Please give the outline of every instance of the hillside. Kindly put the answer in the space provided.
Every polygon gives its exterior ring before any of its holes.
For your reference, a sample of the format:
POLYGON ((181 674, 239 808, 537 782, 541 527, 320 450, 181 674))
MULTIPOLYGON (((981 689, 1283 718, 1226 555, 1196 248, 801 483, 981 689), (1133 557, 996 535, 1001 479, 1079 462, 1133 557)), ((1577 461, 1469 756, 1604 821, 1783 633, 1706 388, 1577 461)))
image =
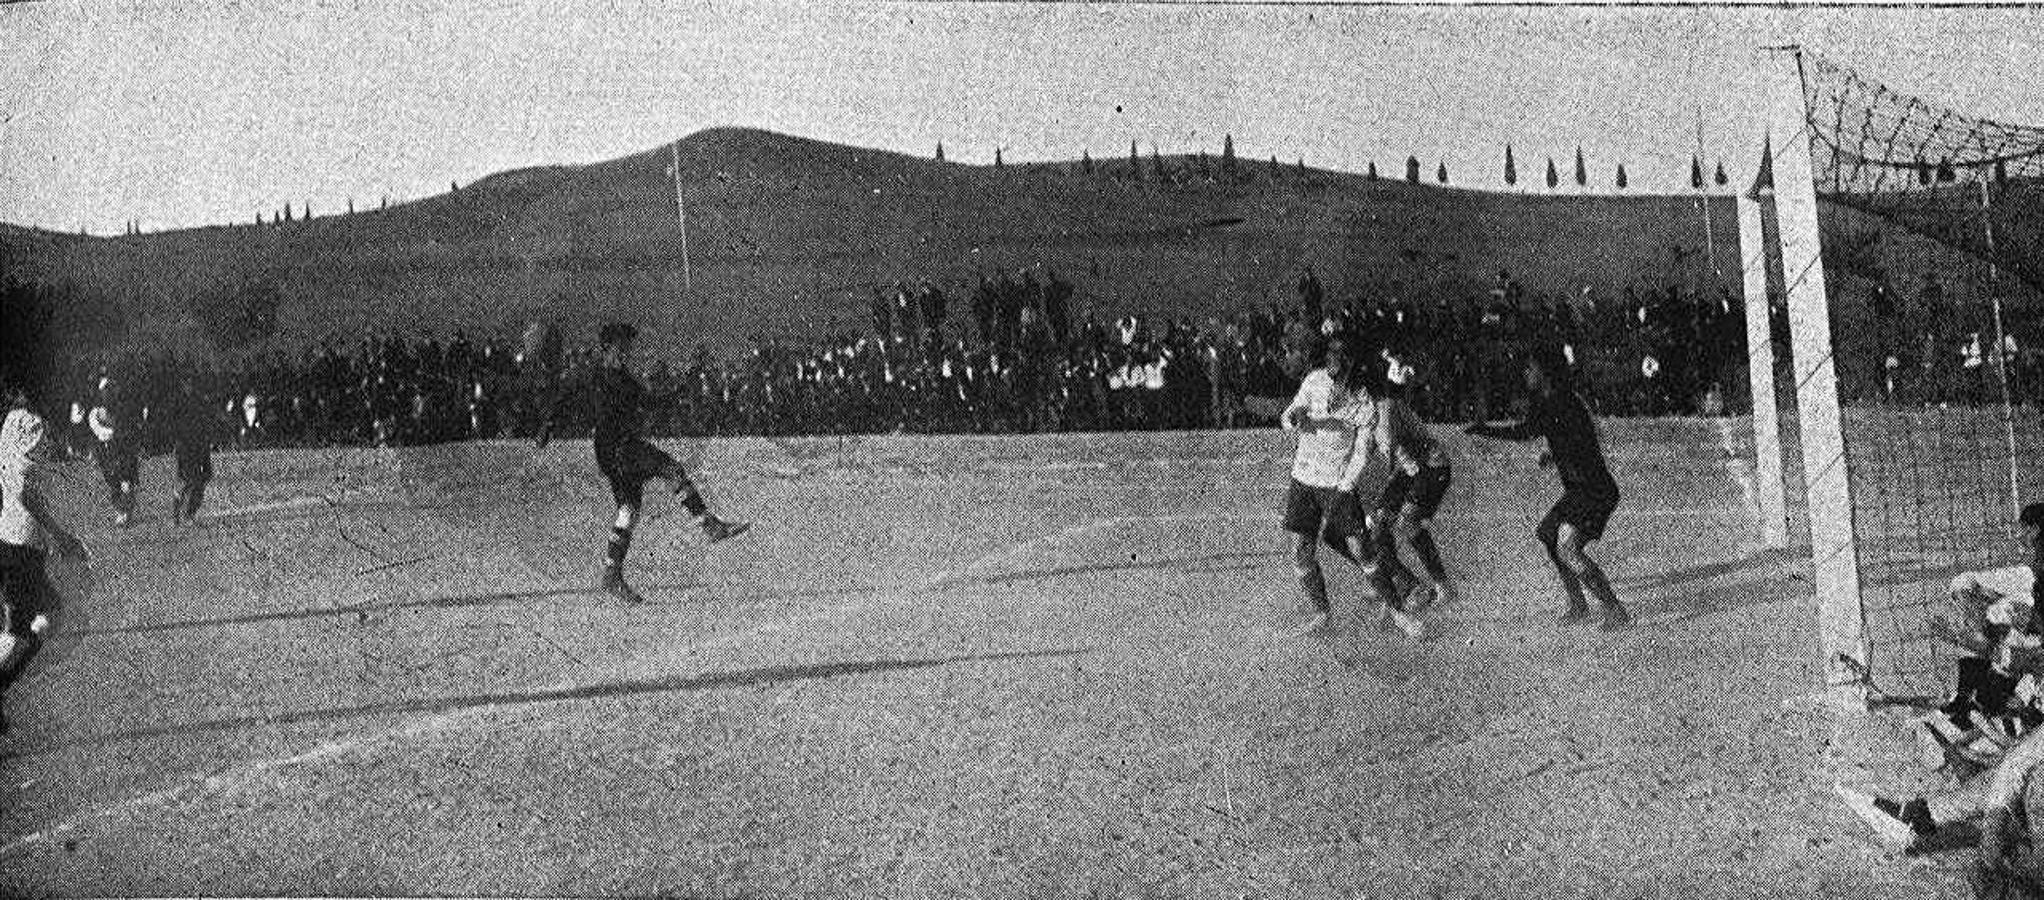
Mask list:
MULTIPOLYGON (((1731 200, 1713 200, 1708 249, 1702 207, 1694 198, 1546 196, 1475 191, 1250 161, 1237 184, 1159 183, 1145 157, 1142 180, 1131 178, 1128 159, 1104 161, 1087 175, 1074 163, 972 167, 749 130, 715 129, 691 135, 679 144, 688 205, 689 286, 685 290, 667 147, 585 166, 531 168, 490 175, 453 192, 384 209, 274 226, 235 225, 112 238, 81 238, 15 229, 0 231, 0 254, 15 277, 67 283, 120 309, 128 324, 123 341, 184 349, 287 350, 376 328, 501 333, 537 316, 556 318, 578 333, 602 318, 625 318, 651 330, 656 347, 674 352, 700 343, 730 353, 762 337, 803 338, 865 328, 871 287, 928 278, 959 293, 981 272, 1044 264, 1077 285, 1080 303, 1106 317, 1133 312, 1203 318, 1288 299, 1302 265, 1315 267, 1335 300, 1362 294, 1467 296, 1487 288, 1500 268, 1539 291, 1621 291, 1626 285, 1701 284, 1712 251, 1727 288, 1737 291, 1736 236, 1731 200)), ((1194 160, 1166 156, 1165 165, 1190 174, 1194 160)))

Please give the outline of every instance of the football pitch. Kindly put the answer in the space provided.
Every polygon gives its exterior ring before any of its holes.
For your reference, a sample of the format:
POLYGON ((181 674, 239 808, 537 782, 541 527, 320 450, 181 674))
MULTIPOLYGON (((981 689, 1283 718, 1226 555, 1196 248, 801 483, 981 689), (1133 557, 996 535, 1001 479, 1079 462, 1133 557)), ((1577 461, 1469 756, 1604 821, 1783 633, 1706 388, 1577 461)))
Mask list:
POLYGON ((0 894, 665 895, 720 897, 1963 897, 1960 858, 1889 859, 1831 797, 1837 722, 1807 701, 1821 682, 1807 559, 1760 549, 1745 420, 1604 421, 1604 442, 1625 497, 1598 555, 1640 623, 1617 634, 1555 624, 1560 595, 1530 529, 1560 491, 1531 446, 1475 441, 1443 429, 1456 472, 1435 532, 1462 592, 1419 643, 1356 618, 1360 578, 1324 553, 1338 615, 1332 635, 1295 638, 1298 596, 1279 519, 1292 446, 1277 430, 1160 434, 671 441, 719 512, 757 523, 742 539, 705 547, 677 504, 654 491, 629 570, 649 604, 627 607, 593 590, 610 510, 586 443, 226 453, 198 527, 170 525, 171 461, 145 463, 141 523, 114 532, 89 463, 61 463, 62 511, 95 551, 90 573, 65 569, 61 633, 8 700, 15 730, 0 743, 0 894))

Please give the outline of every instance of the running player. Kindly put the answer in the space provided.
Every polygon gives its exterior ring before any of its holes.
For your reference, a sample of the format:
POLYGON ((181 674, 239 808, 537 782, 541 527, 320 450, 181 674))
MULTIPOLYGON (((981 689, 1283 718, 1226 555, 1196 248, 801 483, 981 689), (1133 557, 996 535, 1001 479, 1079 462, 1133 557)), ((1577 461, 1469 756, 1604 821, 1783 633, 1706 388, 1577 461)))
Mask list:
POLYGON ((1295 571, 1313 615, 1299 630, 1303 635, 1326 630, 1330 608, 1325 576, 1317 557, 1317 545, 1325 541, 1362 568, 1391 618, 1406 632, 1417 638, 1423 631, 1420 621, 1402 611, 1388 572, 1376 564, 1365 538, 1366 524, 1356 493, 1370 457, 1377 410, 1368 392, 1360 386, 1351 337, 1338 331, 1325 341, 1325 366, 1307 373, 1295 397, 1279 418, 1283 429, 1299 433, 1283 525, 1292 534, 1295 571))
POLYGON ((177 389, 168 417, 180 488, 172 504, 173 523, 182 524, 193 522, 203 502, 206 489, 213 476, 211 454, 214 435, 213 408, 207 403, 192 374, 187 372, 180 375, 177 389))
MULTIPOLYGON (((679 462, 643 438, 644 416, 651 397, 630 370, 637 330, 626 323, 604 324, 599 333, 601 364, 590 382, 596 420, 594 448, 598 469, 608 479, 617 509, 607 546, 601 584, 603 590, 629 603, 644 601, 625 581, 623 570, 642 502, 645 482, 654 479, 667 480, 712 543, 744 533, 751 525, 725 521, 712 514, 679 462)), ((549 433, 544 427, 539 438, 543 445, 549 433)))
POLYGON ((131 524, 135 506, 136 483, 139 475, 139 440, 134 428, 125 420, 126 411, 118 402, 118 386, 111 377, 102 376, 98 383, 98 400, 88 415, 88 423, 98 442, 94 452, 96 461, 108 488, 109 501, 115 512, 114 524, 120 528, 131 524))
POLYGON ((1569 363, 1560 349, 1552 345, 1535 346, 1524 362, 1523 375, 1532 400, 1527 420, 1516 425, 1495 427, 1479 421, 1465 429, 1470 435, 1511 440, 1545 437, 1549 450, 1541 455, 1541 466, 1553 463, 1563 486, 1563 495, 1537 527, 1535 535, 1548 554, 1567 596, 1567 606, 1561 618, 1563 625, 1583 621, 1589 617, 1586 593, 1598 600, 1602 613, 1602 630, 1611 631, 1630 625, 1631 616, 1618 600, 1603 569, 1585 552, 1587 543, 1601 538, 1621 496, 1606 464, 1594 420, 1575 389, 1569 363))
POLYGON ((16 396, 0 428, 0 592, 4 592, 6 628, 0 632, 0 734, 8 730, 3 706, 5 693, 31 661, 49 627, 48 612, 54 608, 53 593, 45 573, 43 544, 47 541, 64 557, 83 557, 83 545, 53 520, 35 486, 32 473, 44 454, 45 423, 16 396))

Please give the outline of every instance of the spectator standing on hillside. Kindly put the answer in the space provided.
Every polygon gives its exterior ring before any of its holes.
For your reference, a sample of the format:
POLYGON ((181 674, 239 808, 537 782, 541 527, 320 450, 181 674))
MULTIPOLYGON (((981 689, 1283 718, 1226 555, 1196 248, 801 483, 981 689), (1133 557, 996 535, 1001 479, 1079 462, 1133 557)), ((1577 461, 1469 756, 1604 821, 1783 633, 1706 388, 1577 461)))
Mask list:
POLYGON ((1303 321, 1317 325, 1322 321, 1324 314, 1324 288, 1311 267, 1307 266, 1304 271, 1297 285, 1300 304, 1300 317, 1303 321))

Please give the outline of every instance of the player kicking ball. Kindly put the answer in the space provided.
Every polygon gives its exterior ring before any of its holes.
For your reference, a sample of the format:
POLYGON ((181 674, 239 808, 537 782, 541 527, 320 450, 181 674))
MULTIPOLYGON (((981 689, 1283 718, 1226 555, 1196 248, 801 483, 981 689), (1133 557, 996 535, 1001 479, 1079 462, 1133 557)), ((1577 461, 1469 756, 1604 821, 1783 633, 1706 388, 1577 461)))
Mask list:
POLYGON ((1523 375, 1532 400, 1528 418, 1520 424, 1494 427, 1480 421, 1464 429, 1470 435, 1519 441, 1545 437, 1549 449, 1541 457, 1541 465, 1554 464, 1563 486, 1563 494, 1534 532, 1554 566, 1568 599, 1560 622, 1570 625, 1590 618, 1586 595, 1596 597, 1602 610, 1601 630, 1614 631, 1631 624, 1631 616, 1619 601, 1603 569, 1585 552, 1587 543, 1602 537, 1606 524, 1619 503, 1619 490, 1606 464, 1595 425, 1585 404, 1575 389, 1568 360, 1556 346, 1538 346, 1527 356, 1523 375))
MULTIPOLYGON (((711 542, 719 542, 750 530, 750 524, 727 522, 712 514, 680 463, 642 437, 645 412, 652 398, 630 370, 637 330, 628 324, 610 323, 599 330, 601 363, 591 382, 595 415, 594 450, 598 468, 608 481, 618 508, 606 549, 600 588, 627 603, 641 603, 644 599, 625 582, 624 566, 642 502, 645 482, 656 479, 667 481, 711 542)), ((540 442, 543 447, 547 433, 543 429, 540 442)))

